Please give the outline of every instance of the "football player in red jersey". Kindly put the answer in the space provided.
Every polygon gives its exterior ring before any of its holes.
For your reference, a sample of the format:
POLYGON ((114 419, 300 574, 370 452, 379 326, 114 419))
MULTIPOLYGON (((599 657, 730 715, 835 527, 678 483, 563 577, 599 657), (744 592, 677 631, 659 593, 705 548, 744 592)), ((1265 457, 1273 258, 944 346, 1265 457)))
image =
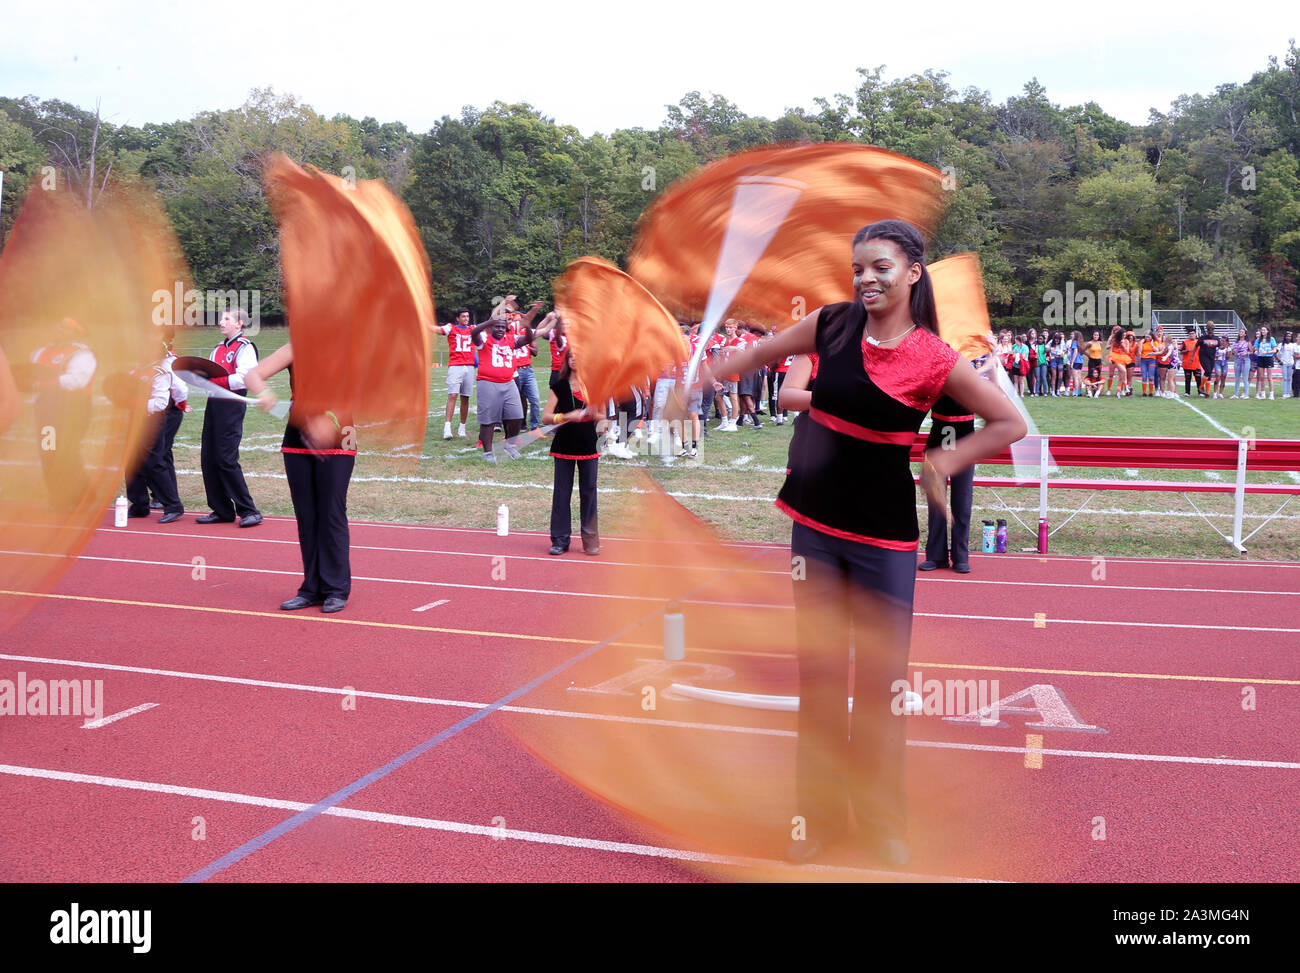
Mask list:
POLYGON ((470 309, 464 307, 457 309, 455 321, 440 326, 436 329, 448 339, 449 353, 447 365, 447 399, 443 438, 452 439, 452 423, 457 397, 460 401, 460 422, 456 435, 462 438, 466 436, 465 424, 467 420, 470 398, 473 393, 476 373, 470 309))
MULTIPOLYGON (((486 461, 495 462, 492 444, 496 423, 502 422, 507 440, 518 435, 523 418, 519 392, 515 382, 515 351, 533 340, 533 332, 529 328, 522 333, 510 333, 505 317, 494 317, 472 328, 473 340, 480 353, 477 377, 477 406, 480 444, 486 461)), ((507 442, 503 449, 513 458, 519 458, 518 448, 507 442)))

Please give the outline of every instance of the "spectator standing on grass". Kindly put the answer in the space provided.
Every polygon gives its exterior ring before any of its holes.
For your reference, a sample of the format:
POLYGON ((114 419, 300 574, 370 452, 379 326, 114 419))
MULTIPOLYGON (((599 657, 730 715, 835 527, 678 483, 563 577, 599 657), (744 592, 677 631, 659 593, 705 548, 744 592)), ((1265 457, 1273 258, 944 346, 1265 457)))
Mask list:
POLYGON ((1031 347, 1026 339, 1026 335, 1022 333, 1017 335, 1017 339, 1012 348, 1012 354, 1015 367, 1013 378, 1016 393, 1022 397, 1026 396, 1026 382, 1030 372, 1031 347))
POLYGON ((476 371, 473 342, 471 335, 473 330, 469 308, 462 307, 457 310, 455 321, 435 328, 447 338, 449 349, 446 377, 447 396, 443 440, 453 439, 452 426, 457 397, 460 403, 460 422, 456 435, 465 438, 470 398, 474 390, 476 371))
POLYGON ((1100 330, 1093 330, 1091 340, 1086 344, 1087 366, 1087 377, 1088 391, 1091 397, 1099 397, 1101 393, 1102 379, 1102 360, 1104 349, 1100 330))
POLYGON ((1213 390, 1216 398, 1221 399, 1225 397, 1225 387, 1227 376, 1227 364, 1229 341, 1226 336, 1220 334, 1214 362, 1213 390))
POLYGON ((1078 329, 1071 332, 1071 338, 1067 352, 1068 364, 1072 375, 1070 388, 1071 394, 1077 397, 1083 395, 1083 371, 1085 360, 1083 336, 1078 329))
POLYGON ((1048 331, 1044 329, 1031 344, 1033 345, 1033 354, 1036 394, 1040 396, 1047 396, 1051 390, 1049 383, 1049 338, 1048 331))
POLYGON ((1157 393, 1156 388, 1158 365, 1158 357, 1161 349, 1159 340, 1154 333, 1148 333, 1139 343, 1138 348, 1139 362, 1141 370, 1142 397, 1155 397, 1157 393))
POLYGON ((1263 327, 1257 348, 1258 354, 1257 387, 1257 399, 1267 398, 1271 400, 1274 396, 1272 371, 1278 342, 1272 336, 1269 327, 1263 327), (1267 383, 1267 396, 1263 391, 1267 383))
POLYGON ((1234 394, 1229 398, 1236 399, 1242 399, 1249 398, 1251 371, 1252 344, 1246 329, 1242 327, 1238 333, 1237 339, 1231 346, 1234 368, 1234 394))
POLYGON ((1056 332, 1047 348, 1049 364, 1048 375, 1050 392, 1053 397, 1059 396, 1064 379, 1064 367, 1066 346, 1064 336, 1061 332, 1056 332))
POLYGON ((1207 321, 1205 331, 1198 337, 1198 356, 1201 373, 1201 395, 1218 398, 1217 393, 1213 393, 1212 387, 1215 365, 1221 340, 1214 331, 1212 322, 1207 321))
POLYGON ((1200 393, 1201 382, 1200 367, 1199 342, 1196 325, 1190 325, 1186 336, 1180 344, 1185 391, 1183 396, 1190 397, 1194 385, 1200 393))
POLYGON ((1108 342, 1109 350, 1109 367, 1107 377, 1106 391, 1108 395, 1113 391, 1117 398, 1128 394, 1128 380, 1129 368, 1132 363, 1132 357, 1125 346, 1125 336, 1122 328, 1116 324, 1112 329, 1108 342), (1121 385, 1118 390, 1114 390, 1114 384, 1117 374, 1121 385))
POLYGON ((1259 343, 1263 336, 1263 328, 1257 328, 1251 343, 1251 350, 1249 382, 1247 398, 1250 398, 1249 387, 1255 387, 1259 381, 1258 377, 1259 367, 1259 343))
POLYGON ((1279 359, 1282 371, 1282 384, 1283 398, 1288 398, 1292 396, 1291 388, 1293 383, 1297 354, 1300 350, 1300 344, 1296 343, 1294 333, 1289 331, 1285 333, 1283 341, 1279 349, 1279 359))

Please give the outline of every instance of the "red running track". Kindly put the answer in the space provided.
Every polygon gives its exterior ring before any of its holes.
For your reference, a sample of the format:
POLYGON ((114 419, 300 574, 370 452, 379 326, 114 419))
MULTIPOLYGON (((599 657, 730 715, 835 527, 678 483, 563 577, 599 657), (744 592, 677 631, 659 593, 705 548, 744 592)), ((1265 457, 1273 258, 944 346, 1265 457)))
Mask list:
MULTIPOLYGON (((353 596, 344 614, 279 613, 300 579, 293 521, 274 517, 255 530, 197 526, 189 517, 167 529, 139 519, 120 531, 106 524, 57 588, 0 638, 0 678, 103 680, 105 717, 154 704, 96 729, 71 716, 0 719, 0 881, 179 881, 613 634, 586 610, 613 592, 635 596, 633 566, 646 550, 636 542, 606 537, 600 558, 549 558, 543 535, 354 523, 353 596)), ((1300 659, 1300 564, 976 555, 970 576, 919 575, 911 668, 922 679, 997 679, 1004 698, 1033 686, 1074 728, 1029 729, 1033 715, 1003 714, 1002 726, 959 725, 934 716, 909 717, 908 777, 910 828, 925 835, 904 878, 1076 881, 1297 881, 1300 837, 1292 823, 1300 798, 1300 659)), ((757 752, 793 774, 793 715, 666 698, 647 714, 636 691, 581 693, 662 656, 657 603, 641 600, 648 622, 214 876, 218 881, 694 881, 709 876, 897 879, 845 858, 805 870, 722 856, 655 833, 580 790, 515 742, 537 725, 616 725, 633 740, 676 735, 741 760, 757 752)), ((733 652, 687 652, 687 666, 649 678, 662 692, 673 681, 794 694, 794 659, 755 644, 733 652)), ((746 545, 755 571, 789 573, 788 550, 778 545, 746 545)), ((686 604, 687 624, 711 603, 743 601, 743 585, 717 586, 686 604)), ((780 644, 788 644, 789 603, 756 606, 780 644)), ((779 849, 780 830, 753 833, 779 849)), ((0 611, 22 596, 0 594, 0 611)))

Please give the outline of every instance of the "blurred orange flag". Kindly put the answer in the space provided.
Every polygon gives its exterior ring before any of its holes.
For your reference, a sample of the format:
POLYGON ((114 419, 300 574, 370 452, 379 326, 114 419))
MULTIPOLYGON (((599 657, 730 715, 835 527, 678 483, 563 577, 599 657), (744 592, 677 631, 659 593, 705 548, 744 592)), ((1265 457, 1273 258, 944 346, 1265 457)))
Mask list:
POLYGON ((689 351, 675 318, 641 285, 608 261, 595 257, 583 257, 572 262, 555 282, 556 304, 562 316, 588 402, 598 407, 610 398, 620 401, 627 398, 627 388, 642 386, 648 377, 652 382, 664 369, 686 361, 689 351))
POLYGON ((968 360, 973 360, 987 354, 991 348, 985 337, 990 334, 991 328, 979 259, 975 253, 965 253, 946 258, 928 266, 934 292, 940 335, 947 344, 968 360))
POLYGON ((159 298, 185 286, 185 268, 175 255, 181 251, 160 204, 147 194, 116 189, 104 193, 91 210, 68 190, 32 189, 0 254, 0 532, 5 550, 0 563, 0 629, 11 624, 50 591, 101 526, 143 444, 146 393, 116 404, 104 395, 113 382, 161 357, 162 348, 154 321, 158 321, 159 298))
POLYGON ((834 143, 757 149, 722 159, 666 190, 645 215, 628 271, 676 314, 706 321, 728 314, 782 329, 820 306, 851 298, 851 240, 862 226, 883 219, 905 219, 929 236, 940 216, 941 173, 923 163, 867 145, 834 143))
POLYGON ((278 153, 268 160, 264 175, 268 197, 280 228, 281 258, 293 356, 295 415, 350 414, 356 424, 366 424, 365 439, 395 445, 423 442, 428 409, 428 373, 431 356, 430 329, 434 322, 429 264, 409 210, 378 179, 352 183, 309 166, 304 168, 278 153))

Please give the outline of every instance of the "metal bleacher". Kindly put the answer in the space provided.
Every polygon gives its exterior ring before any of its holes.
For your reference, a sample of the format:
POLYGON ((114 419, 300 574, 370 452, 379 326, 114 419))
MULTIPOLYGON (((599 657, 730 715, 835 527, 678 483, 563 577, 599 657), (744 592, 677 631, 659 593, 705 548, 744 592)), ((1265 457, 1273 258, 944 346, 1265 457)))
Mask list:
POLYGON ((1158 309, 1151 312, 1150 327, 1152 331, 1158 326, 1163 326, 1167 331, 1182 332, 1194 324, 1200 327, 1212 321, 1214 333, 1235 338, 1240 328, 1250 331, 1234 309, 1158 309))

